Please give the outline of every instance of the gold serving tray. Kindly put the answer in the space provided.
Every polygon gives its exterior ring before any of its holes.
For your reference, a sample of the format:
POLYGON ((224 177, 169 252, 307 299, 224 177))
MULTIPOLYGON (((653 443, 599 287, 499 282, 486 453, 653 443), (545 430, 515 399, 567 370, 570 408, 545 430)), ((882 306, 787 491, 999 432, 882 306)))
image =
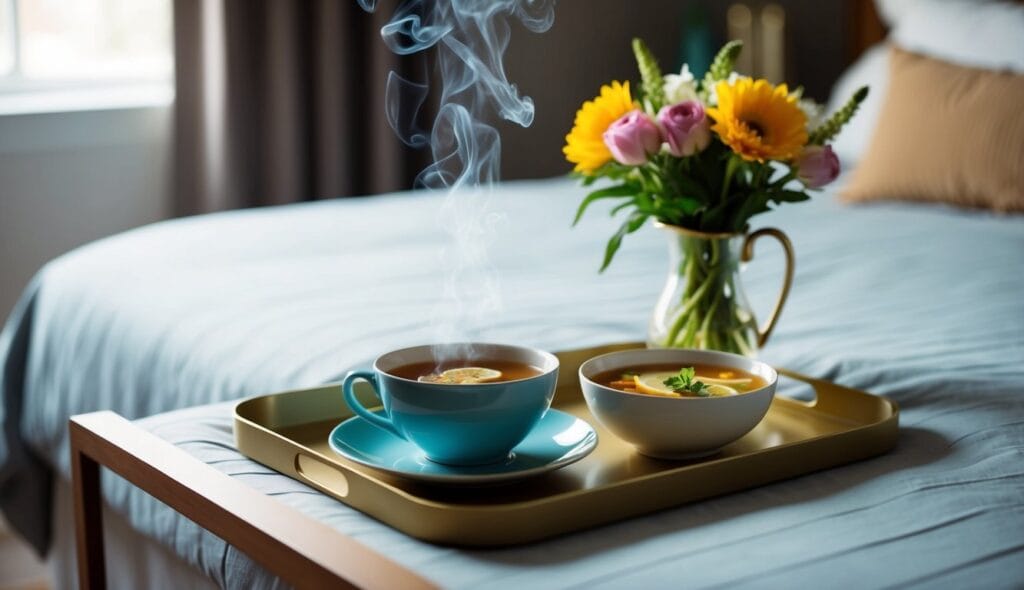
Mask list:
MULTIPOLYGON (((384 474, 342 458, 328 447, 328 435, 335 425, 353 415, 343 402, 340 384, 268 395, 243 400, 236 406, 234 425, 236 445, 243 454, 412 536, 429 542, 461 546, 500 546, 522 544, 764 484, 883 454, 895 446, 898 430, 898 407, 893 401, 781 369, 780 374, 813 386, 817 400, 806 402, 776 396, 764 420, 755 429, 714 456, 687 462, 662 461, 643 456, 600 426, 588 410, 578 384, 577 367, 595 355, 639 346, 631 343, 557 353, 561 363, 558 387, 553 406, 585 419, 597 429, 600 442, 593 453, 581 461, 545 475, 507 485, 471 488, 421 483, 384 474)), ((365 386, 358 394, 370 406, 375 399, 365 386)))

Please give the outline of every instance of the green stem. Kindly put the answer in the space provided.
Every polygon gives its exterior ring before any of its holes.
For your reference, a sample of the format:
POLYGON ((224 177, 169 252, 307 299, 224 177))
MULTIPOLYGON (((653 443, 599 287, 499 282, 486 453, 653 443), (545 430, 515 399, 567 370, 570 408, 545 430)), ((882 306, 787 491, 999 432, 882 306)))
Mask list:
POLYGON ((684 299, 684 304, 678 313, 677 318, 666 338, 666 342, 670 343, 674 341, 690 314, 697 304, 705 295, 714 281, 709 276, 704 281, 690 297, 684 299))
POLYGON ((679 347, 691 347, 694 345, 693 340, 697 330, 697 325, 698 323, 695 315, 691 314, 686 321, 686 329, 683 334, 681 341, 678 341, 672 345, 679 347))
POLYGON ((659 341, 660 345, 670 347, 691 347, 722 350, 750 356, 757 348, 750 338, 751 329, 737 299, 739 291, 736 281, 737 262, 731 241, 720 239, 700 239, 679 235, 677 245, 681 258, 678 263, 675 301, 679 307, 667 309, 666 331, 659 341))
POLYGON ((726 169, 725 176, 720 196, 720 201, 725 201, 734 175, 739 164, 738 158, 734 154, 729 157, 726 169))
MULTIPOLYGON (((688 256, 684 258, 684 285, 682 294, 684 304, 687 299, 692 296, 694 268, 696 264, 692 257, 688 256)), ((667 346, 671 346, 684 326, 687 318, 685 314, 681 313, 682 307, 679 313, 677 312, 673 324, 668 333, 665 340, 667 346)))
POLYGON ((722 293, 722 289, 716 289, 715 294, 709 307, 706 311, 700 328, 701 338, 702 342, 704 342, 706 346, 710 347, 710 336, 709 331, 712 319, 713 318, 721 300, 722 293))
POLYGON ((733 340, 737 346, 739 353, 745 356, 753 356, 753 353, 743 333, 743 328, 741 327, 731 331, 731 335, 733 340))

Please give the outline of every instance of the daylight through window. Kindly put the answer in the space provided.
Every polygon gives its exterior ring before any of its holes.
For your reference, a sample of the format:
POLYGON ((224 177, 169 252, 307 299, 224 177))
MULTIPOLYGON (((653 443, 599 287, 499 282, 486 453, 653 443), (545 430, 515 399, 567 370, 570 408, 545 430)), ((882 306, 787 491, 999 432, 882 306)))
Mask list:
POLYGON ((57 83, 100 85, 116 81, 156 81, 169 79, 172 73, 170 0, 0 0, 0 73, 10 85, 52 84, 57 83))

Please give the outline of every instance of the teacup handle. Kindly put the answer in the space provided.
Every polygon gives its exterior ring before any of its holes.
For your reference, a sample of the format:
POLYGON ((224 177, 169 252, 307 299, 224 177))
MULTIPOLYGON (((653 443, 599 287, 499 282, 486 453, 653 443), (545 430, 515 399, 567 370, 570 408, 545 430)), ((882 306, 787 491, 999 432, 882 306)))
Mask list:
POLYGON ((363 406, 355 396, 354 387, 357 380, 364 380, 368 382, 379 399, 380 397, 377 375, 372 371, 350 371, 346 376, 342 385, 344 400, 348 407, 357 415, 366 420, 371 424, 404 439, 406 438, 394 425, 389 419, 372 412, 363 406))
POLYGON ((782 287, 773 310, 764 325, 758 329, 758 347, 764 346, 773 330, 790 291, 794 273, 795 259, 791 242, 781 230, 774 228, 763 228, 749 234, 744 241, 741 256, 742 262, 748 262, 752 260, 754 255, 754 244, 761 236, 770 236, 778 240, 782 246, 785 254, 786 264, 784 278, 782 287))

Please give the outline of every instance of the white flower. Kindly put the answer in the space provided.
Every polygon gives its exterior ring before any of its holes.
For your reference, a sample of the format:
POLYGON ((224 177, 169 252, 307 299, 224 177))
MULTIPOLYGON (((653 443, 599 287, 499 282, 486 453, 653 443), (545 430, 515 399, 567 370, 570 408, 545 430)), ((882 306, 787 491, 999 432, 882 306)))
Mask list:
POLYGON ((798 106, 804 113, 807 119, 807 129, 810 130, 817 128, 823 120, 824 116, 824 106, 809 98, 802 98, 798 100, 798 106))
POLYGON ((697 100, 696 86, 694 77, 690 71, 687 64, 683 64, 679 74, 669 74, 664 76, 664 89, 666 97, 666 104, 671 105, 677 104, 689 100, 697 100))
MULTIPOLYGON (((717 83, 711 83, 707 89, 708 93, 708 105, 717 105, 717 88, 716 90, 717 83)), ((727 79, 725 80, 730 86, 740 79, 746 77, 734 71, 729 74, 727 79)))

